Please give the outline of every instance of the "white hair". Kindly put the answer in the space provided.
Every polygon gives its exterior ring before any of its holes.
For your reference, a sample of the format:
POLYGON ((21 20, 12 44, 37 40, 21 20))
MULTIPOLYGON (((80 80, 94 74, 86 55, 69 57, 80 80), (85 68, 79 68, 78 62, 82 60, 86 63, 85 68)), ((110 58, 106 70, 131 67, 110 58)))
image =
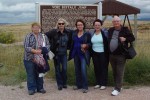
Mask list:
POLYGON ((114 16, 112 20, 113 21, 121 21, 121 18, 117 16, 114 16))

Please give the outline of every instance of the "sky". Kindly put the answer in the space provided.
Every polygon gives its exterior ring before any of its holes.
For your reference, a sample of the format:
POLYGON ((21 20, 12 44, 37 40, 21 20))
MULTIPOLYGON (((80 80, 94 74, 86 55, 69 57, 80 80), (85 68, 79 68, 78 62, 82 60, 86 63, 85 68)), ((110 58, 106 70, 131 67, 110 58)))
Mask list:
MULTIPOLYGON (((32 22, 36 20, 35 15, 35 3, 37 2, 41 3, 45 3, 62 4, 92 4, 99 1, 103 1, 101 0, 0 0, 0 23, 17 23, 32 22)), ((116 0, 122 2, 135 7, 139 8, 142 11, 140 12, 142 13, 138 14, 138 18, 150 18, 150 0, 116 0)))

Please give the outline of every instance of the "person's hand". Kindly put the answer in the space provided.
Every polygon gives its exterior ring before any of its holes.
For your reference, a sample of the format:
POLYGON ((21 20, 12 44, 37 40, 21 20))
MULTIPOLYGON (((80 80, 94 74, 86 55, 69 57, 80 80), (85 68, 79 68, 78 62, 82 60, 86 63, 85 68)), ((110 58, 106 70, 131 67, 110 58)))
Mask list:
POLYGON ((41 49, 37 49, 36 51, 35 49, 35 54, 41 54, 42 50, 41 49))
POLYGON ((85 49, 87 46, 87 44, 81 44, 81 48, 85 49))
POLYGON ((121 42, 124 43, 122 42, 126 41, 126 38, 122 37, 119 37, 121 42))
POLYGON ((86 44, 81 44, 81 49, 84 53, 88 47, 88 45, 86 44))

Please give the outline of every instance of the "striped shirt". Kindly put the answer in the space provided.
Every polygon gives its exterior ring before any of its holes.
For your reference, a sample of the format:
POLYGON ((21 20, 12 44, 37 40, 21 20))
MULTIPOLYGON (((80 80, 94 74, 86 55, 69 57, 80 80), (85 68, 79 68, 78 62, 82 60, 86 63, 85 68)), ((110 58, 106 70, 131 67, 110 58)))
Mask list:
MULTIPOLYGON (((30 51, 33 49, 34 49, 38 48, 36 46, 38 45, 36 44, 42 41, 40 40, 44 41, 43 37, 41 33, 38 34, 38 42, 37 40, 34 34, 35 33, 30 33, 26 35, 24 42, 24 60, 32 60, 34 58, 34 54, 30 51)), ((47 43, 45 43, 48 50, 49 52, 50 48, 50 45, 47 37, 45 34, 45 42, 47 43)), ((41 43, 40 46, 43 47, 43 43, 41 43)))

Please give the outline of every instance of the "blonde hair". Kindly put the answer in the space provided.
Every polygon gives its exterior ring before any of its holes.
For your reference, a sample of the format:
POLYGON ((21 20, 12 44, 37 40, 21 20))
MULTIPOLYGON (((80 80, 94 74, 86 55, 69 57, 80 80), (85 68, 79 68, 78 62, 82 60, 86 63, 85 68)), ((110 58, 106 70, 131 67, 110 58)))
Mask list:
POLYGON ((66 24, 64 25, 67 26, 70 24, 63 18, 59 18, 56 24, 56 28, 58 28, 58 24, 61 20, 62 21, 66 24))
POLYGON ((33 22, 31 25, 31 27, 35 26, 39 26, 37 27, 41 28, 41 25, 37 22, 33 22))

